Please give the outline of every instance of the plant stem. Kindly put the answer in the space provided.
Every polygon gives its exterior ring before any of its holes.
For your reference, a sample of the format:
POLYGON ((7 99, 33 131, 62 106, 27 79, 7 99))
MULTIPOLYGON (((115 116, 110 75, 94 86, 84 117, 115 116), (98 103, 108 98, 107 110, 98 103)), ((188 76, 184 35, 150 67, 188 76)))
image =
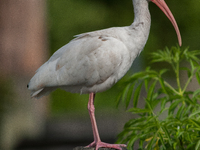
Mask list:
POLYGON ((179 95, 182 96, 183 96, 183 92, 181 88, 180 82, 179 69, 179 60, 176 65, 176 72, 175 70, 177 84, 179 92, 179 95))
POLYGON ((181 94, 173 88, 168 82, 164 81, 164 84, 169 88, 175 93, 179 95, 181 94))
POLYGON ((191 81, 193 77, 193 72, 190 77, 188 79, 184 87, 182 92, 184 93, 185 92, 187 87, 191 81))
MULTIPOLYGON (((170 89, 175 93, 179 95, 181 94, 173 88, 168 82, 165 81, 163 82, 165 85, 166 86, 170 89)), ((162 82, 158 79, 162 77, 155 77, 157 78, 153 78, 155 79, 159 81, 160 81, 160 83, 162 82)), ((167 90, 163 88, 163 89, 167 95, 168 95, 166 91, 167 90)))

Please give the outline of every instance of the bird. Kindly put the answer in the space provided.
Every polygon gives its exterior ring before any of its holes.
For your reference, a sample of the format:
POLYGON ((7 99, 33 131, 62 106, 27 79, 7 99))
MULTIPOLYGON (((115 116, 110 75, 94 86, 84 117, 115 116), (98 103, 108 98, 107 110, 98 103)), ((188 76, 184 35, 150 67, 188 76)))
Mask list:
POLYGON ((95 110, 94 101, 96 93, 105 91, 109 89, 119 80, 123 77, 130 68, 134 60, 140 53, 143 49, 147 41, 149 35, 151 22, 151 18, 149 10, 149 2, 155 3, 165 14, 171 22, 175 29, 180 47, 182 42, 182 41, 179 29, 173 15, 164 0, 132 0, 134 11, 134 18, 133 22, 130 26, 120 27, 114 27, 76 35, 70 42, 59 49, 39 68, 31 79, 27 86, 30 91, 32 97, 39 98, 59 88, 72 93, 89 94, 88 109, 91 121, 94 141, 86 147, 95 147, 96 150, 101 147, 118 149, 120 150, 127 145, 123 144, 110 144, 101 141, 99 134, 95 117, 95 110))

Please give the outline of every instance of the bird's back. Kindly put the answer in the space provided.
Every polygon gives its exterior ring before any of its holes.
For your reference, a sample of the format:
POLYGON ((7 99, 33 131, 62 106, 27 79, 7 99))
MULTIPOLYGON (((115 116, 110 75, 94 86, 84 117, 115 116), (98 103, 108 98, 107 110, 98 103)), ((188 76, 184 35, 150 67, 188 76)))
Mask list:
POLYGON ((122 28, 112 28, 83 34, 79 35, 74 39, 54 53, 48 61, 39 68, 34 76, 30 81, 31 82, 27 85, 32 92, 32 97, 39 97, 49 93, 57 88, 61 88, 67 91, 75 93, 81 93, 100 92, 108 89, 122 77, 123 77, 132 64, 132 59, 130 54, 130 50, 128 49, 126 44, 121 39, 120 34, 124 35, 126 32, 126 27, 122 28))

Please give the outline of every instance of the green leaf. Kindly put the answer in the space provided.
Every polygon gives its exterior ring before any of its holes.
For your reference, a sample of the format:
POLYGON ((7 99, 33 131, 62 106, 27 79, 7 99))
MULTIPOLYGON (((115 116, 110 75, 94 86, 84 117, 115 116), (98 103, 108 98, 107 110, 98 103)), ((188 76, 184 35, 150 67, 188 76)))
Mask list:
POLYGON ((122 92, 121 91, 117 98, 116 103, 116 107, 118 107, 122 96, 122 92))
POLYGON ((166 127, 164 125, 162 126, 161 127, 163 131, 164 131, 166 136, 168 139, 170 146, 172 146, 172 142, 173 143, 171 139, 170 135, 166 127))
POLYGON ((128 143, 128 146, 127 144, 128 149, 132 149, 133 150, 134 142, 140 137, 137 135, 133 135, 135 136, 132 136, 128 143))
POLYGON ((192 72, 194 72, 195 68, 194 62, 191 60, 190 59, 190 63, 192 72))
POLYGON ((159 81, 162 89, 165 94, 168 94, 166 85, 165 84, 163 79, 161 78, 159 78, 159 81))
POLYGON ((200 89, 197 89, 197 90, 193 92, 192 98, 194 98, 198 95, 200 94, 200 89))
POLYGON ((189 114, 189 118, 191 118, 198 114, 200 114, 200 110, 193 112, 190 116, 189 114))
POLYGON ((129 83, 124 89, 122 93, 122 99, 121 97, 123 103, 124 101, 125 103, 126 99, 127 93, 129 89, 130 85, 129 83))
POLYGON ((197 121, 193 119, 189 119, 190 122, 194 124, 192 125, 194 125, 199 128, 200 128, 200 122, 197 121))
POLYGON ((139 142, 139 149, 137 150, 142 150, 143 148, 144 142, 145 142, 142 138, 139 142))
POLYGON ((165 62, 172 63, 171 59, 172 61, 171 57, 170 50, 166 47, 164 51, 163 50, 159 50, 156 52, 154 52, 151 54, 152 60, 151 62, 155 63, 156 62, 165 62))
POLYGON ((134 86, 135 88, 135 81, 129 88, 128 92, 127 93, 126 104, 126 108, 127 108, 129 104, 132 97, 134 86))
POLYGON ((145 90, 148 91, 149 84, 151 80, 150 78, 145 80, 144 79, 145 90))
POLYGON ((152 122, 146 122, 145 126, 144 126, 143 130, 147 133, 148 130, 151 134, 155 129, 156 131, 157 125, 158 124, 154 122, 156 121, 152 122))
POLYGON ((139 72, 132 75, 129 79, 128 81, 127 79, 127 83, 129 83, 137 81, 140 79, 145 79, 149 78, 149 74, 148 73, 144 71, 145 72, 139 72))
POLYGON ((191 143, 187 145, 187 150, 191 150, 194 149, 194 145, 197 143, 191 143))
POLYGON ((166 104, 167 102, 165 97, 164 96, 161 100, 160 98, 161 104, 161 112, 164 108, 165 109, 166 104))
POLYGON ((166 149, 165 145, 162 134, 159 132, 158 131, 158 135, 162 144, 162 145, 164 148, 165 149, 166 149))
POLYGON ((183 114, 183 112, 185 108, 185 103, 183 104, 182 105, 178 110, 176 116, 179 120, 183 114))
POLYGON ((170 70, 168 69, 163 69, 159 71, 159 75, 161 76, 162 75, 168 71, 170 70))
POLYGON ((153 96, 154 91, 157 81, 154 81, 151 85, 148 90, 147 97, 147 99, 151 100, 153 96))
POLYGON ((199 84, 200 84, 200 77, 199 72, 196 72, 196 78, 199 84))
POLYGON ((187 104, 190 105, 188 104, 195 105, 195 104, 189 97, 185 97, 184 99, 187 104))
POLYGON ((182 134, 184 136, 185 131, 182 131, 177 133, 177 138, 181 138, 182 134))
POLYGON ((149 112, 153 114, 153 111, 151 103, 149 102, 152 102, 147 99, 145 99, 145 101, 150 111, 149 112))
POLYGON ((125 128, 132 126, 136 126, 140 124, 143 124, 147 119, 147 117, 139 117, 141 118, 132 119, 127 122, 124 127, 125 128))
POLYGON ((138 87, 136 89, 134 93, 133 102, 133 107, 136 107, 138 103, 139 97, 141 92, 141 88, 142 88, 143 83, 144 82, 140 83, 138 87))
POLYGON ((195 148, 195 150, 199 150, 200 148, 200 140, 199 140, 196 145, 195 148))
POLYGON ((199 50, 194 50, 192 51, 187 51, 187 53, 185 55, 188 61, 192 60, 193 61, 196 63, 199 63, 200 59, 196 56, 199 55, 200 55, 199 52, 199 50))
POLYGON ((148 144, 147 148, 148 150, 152 150, 152 147, 155 142, 155 141, 157 137, 157 131, 153 136, 153 137, 148 144))
POLYGON ((184 100, 180 99, 175 101, 174 101, 169 108, 169 113, 167 114, 169 114, 173 113, 176 108, 178 107, 179 103, 180 103, 184 100))
POLYGON ((161 99, 156 99, 152 101, 151 104, 152 109, 153 109, 159 104, 160 100, 161 99))

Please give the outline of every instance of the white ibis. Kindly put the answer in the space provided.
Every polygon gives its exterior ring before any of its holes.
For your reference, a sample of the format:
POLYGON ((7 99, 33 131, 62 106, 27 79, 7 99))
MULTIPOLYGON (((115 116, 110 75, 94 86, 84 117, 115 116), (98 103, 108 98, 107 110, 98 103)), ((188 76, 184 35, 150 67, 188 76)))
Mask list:
POLYGON ((164 0, 132 0, 133 1, 135 17, 133 22, 130 26, 122 27, 115 27, 97 31, 85 33, 75 36, 77 37, 62 47, 53 54, 50 59, 39 68, 36 73, 30 81, 27 88, 32 91, 32 97, 38 98, 43 96, 58 88, 74 93, 89 94, 88 108, 92 125, 94 140, 88 147, 95 147, 96 150, 101 147, 120 149, 126 145, 122 144, 109 144, 101 142, 96 123, 94 112, 94 103, 95 93, 104 91, 110 88, 120 79, 124 76, 131 66, 134 59, 138 56, 145 46, 149 33, 151 21, 148 5, 149 1, 153 2, 162 10, 172 23, 176 31, 178 37, 179 45, 182 45, 181 36, 177 24, 172 14, 164 0))

